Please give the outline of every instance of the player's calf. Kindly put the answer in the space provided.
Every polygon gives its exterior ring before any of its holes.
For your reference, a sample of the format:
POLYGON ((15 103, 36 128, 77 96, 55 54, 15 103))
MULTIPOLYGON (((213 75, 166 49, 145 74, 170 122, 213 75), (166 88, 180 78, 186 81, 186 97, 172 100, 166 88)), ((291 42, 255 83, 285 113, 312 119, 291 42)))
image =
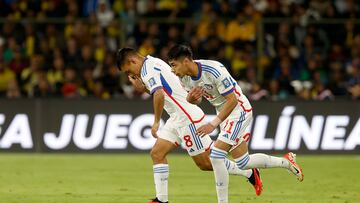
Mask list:
POLYGON ((211 171, 213 170, 212 167, 209 156, 209 152, 206 151, 197 155, 193 156, 192 157, 194 161, 198 167, 200 169, 204 171, 211 171))
POLYGON ((158 150, 154 148, 150 151, 150 155, 153 161, 153 163, 165 163, 166 158, 166 154, 161 151, 162 150, 158 150))
POLYGON ((196 163, 197 166, 203 171, 211 171, 213 170, 212 167, 210 160, 209 162, 204 162, 196 163))

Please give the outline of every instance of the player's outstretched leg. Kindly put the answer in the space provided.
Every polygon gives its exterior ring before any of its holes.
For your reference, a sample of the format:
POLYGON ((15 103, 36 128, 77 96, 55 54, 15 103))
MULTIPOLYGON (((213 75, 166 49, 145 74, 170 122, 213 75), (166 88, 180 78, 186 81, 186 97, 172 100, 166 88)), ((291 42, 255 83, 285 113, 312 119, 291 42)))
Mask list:
MULTIPOLYGON (((256 168, 285 168, 289 170, 296 175, 299 180, 302 181, 304 176, 301 169, 297 163, 296 162, 295 154, 291 153, 286 154, 284 157, 277 157, 259 153, 249 155, 248 151, 245 154, 240 157, 236 158, 235 161, 236 162, 239 169, 243 169, 243 170, 247 169, 256 168)), ((247 149, 246 143, 242 143, 239 147, 246 147, 247 149)))

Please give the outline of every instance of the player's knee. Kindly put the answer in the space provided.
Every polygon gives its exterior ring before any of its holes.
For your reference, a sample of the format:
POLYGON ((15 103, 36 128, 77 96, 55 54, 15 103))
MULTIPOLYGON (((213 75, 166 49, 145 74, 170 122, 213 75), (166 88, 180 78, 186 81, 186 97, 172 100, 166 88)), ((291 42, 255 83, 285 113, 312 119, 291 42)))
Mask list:
POLYGON ((165 154, 160 151, 160 150, 153 149, 150 151, 150 155, 153 161, 153 162, 157 163, 158 162, 162 162, 165 158, 165 154))

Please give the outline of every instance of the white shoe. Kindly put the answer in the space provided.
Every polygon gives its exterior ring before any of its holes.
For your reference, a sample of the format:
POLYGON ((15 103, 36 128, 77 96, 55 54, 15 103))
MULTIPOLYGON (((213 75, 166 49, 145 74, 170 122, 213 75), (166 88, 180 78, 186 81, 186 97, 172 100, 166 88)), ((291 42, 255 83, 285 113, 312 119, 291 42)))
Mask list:
POLYGON ((304 175, 301 168, 296 162, 296 154, 295 154, 291 152, 290 152, 286 154, 285 153, 284 158, 289 161, 290 165, 289 171, 291 171, 295 176, 296 174, 297 178, 300 182, 303 181, 304 177, 304 175))

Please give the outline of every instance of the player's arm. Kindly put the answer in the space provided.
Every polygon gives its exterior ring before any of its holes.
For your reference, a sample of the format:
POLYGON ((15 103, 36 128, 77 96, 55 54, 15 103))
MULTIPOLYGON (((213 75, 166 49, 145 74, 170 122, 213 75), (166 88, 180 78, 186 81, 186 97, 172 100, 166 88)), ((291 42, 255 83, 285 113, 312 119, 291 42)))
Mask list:
POLYGON ((203 136, 207 134, 209 134, 217 127, 229 116, 236 106, 237 104, 237 99, 234 93, 233 92, 223 97, 226 99, 224 106, 217 116, 216 116, 214 120, 209 123, 202 126, 197 129, 197 134, 201 136, 203 136))
POLYGON ((160 78, 160 74, 159 72, 155 72, 154 70, 149 68, 147 74, 143 76, 142 77, 141 79, 146 88, 146 90, 147 88, 152 96, 153 94, 153 100, 154 118, 154 122, 151 131, 153 137, 157 138, 157 133, 160 123, 160 121, 164 105, 164 100, 165 98, 163 89, 162 84, 160 78))
POLYGON ((228 117, 237 105, 238 102, 235 94, 233 92, 231 93, 226 95, 223 97, 227 100, 226 101, 224 105, 224 106, 217 116, 210 124, 216 127, 228 117))
POLYGON ((200 87, 195 87, 191 89, 188 93, 187 98, 186 98, 188 102, 196 105, 200 104, 202 100, 203 93, 203 89, 200 87))
POLYGON ((158 88, 153 94, 153 101, 154 117, 154 123, 151 130, 153 137, 157 138, 157 134, 156 134, 159 127, 160 123, 161 116, 163 111, 164 103, 165 98, 163 89, 162 88, 158 88))
POLYGON ((148 92, 146 93, 150 94, 150 92, 145 86, 142 82, 140 78, 133 76, 128 76, 129 81, 131 82, 134 87, 136 91, 141 92, 148 92))

